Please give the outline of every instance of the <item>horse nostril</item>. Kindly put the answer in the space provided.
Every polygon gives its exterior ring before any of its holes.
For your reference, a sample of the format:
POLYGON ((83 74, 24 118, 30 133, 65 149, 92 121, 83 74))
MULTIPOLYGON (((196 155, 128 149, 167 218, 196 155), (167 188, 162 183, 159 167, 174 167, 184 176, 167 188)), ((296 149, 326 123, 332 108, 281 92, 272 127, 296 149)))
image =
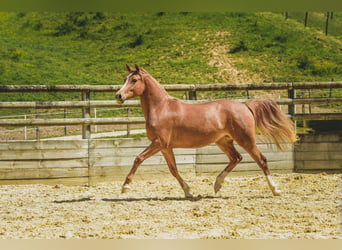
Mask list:
POLYGON ((123 99, 122 98, 122 95, 120 94, 116 94, 115 98, 119 100, 123 99))

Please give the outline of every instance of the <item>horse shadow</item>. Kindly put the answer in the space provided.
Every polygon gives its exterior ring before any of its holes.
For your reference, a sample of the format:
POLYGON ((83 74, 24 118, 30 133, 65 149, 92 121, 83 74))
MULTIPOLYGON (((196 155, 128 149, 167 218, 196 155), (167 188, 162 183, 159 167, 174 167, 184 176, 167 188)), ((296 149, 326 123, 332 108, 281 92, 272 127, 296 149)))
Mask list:
MULTIPOLYGON (((160 202, 169 201, 186 201, 195 202, 203 200, 229 200, 227 199, 235 200, 233 199, 238 197, 236 197, 226 196, 228 197, 220 196, 203 196, 199 195, 190 198, 182 197, 151 197, 129 198, 102 198, 101 200, 105 202, 133 202, 148 201, 146 202, 153 201, 162 201, 160 202)), ((96 199, 90 198, 79 198, 81 199, 63 200, 56 200, 52 202, 55 203, 60 204, 63 203, 70 203, 85 202, 94 200, 96 199)), ((259 199, 264 199, 269 197, 261 196, 254 196, 248 198, 259 199)))
POLYGON ((52 202, 58 204, 65 203, 73 203, 82 202, 91 201, 92 199, 88 197, 86 198, 75 199, 67 200, 56 200, 52 202))
MULTIPOLYGON (((101 199, 102 201, 107 202, 130 202, 149 201, 189 201, 194 202, 207 199, 207 200, 212 199, 210 200, 217 199, 227 199, 230 197, 210 196, 203 196, 199 195, 194 197, 189 198, 181 197, 151 197, 131 198, 105 198, 101 199)), ((79 198, 81 199, 61 200, 56 200, 52 202, 58 204, 67 203, 72 203, 85 202, 93 200, 95 200, 91 198, 79 198)))
POLYGON ((223 199, 229 199, 229 197, 211 196, 203 196, 199 195, 190 198, 182 197, 151 197, 131 198, 113 198, 109 199, 105 198, 101 200, 107 202, 130 202, 149 201, 189 201, 194 202, 202 200, 206 200, 223 199))

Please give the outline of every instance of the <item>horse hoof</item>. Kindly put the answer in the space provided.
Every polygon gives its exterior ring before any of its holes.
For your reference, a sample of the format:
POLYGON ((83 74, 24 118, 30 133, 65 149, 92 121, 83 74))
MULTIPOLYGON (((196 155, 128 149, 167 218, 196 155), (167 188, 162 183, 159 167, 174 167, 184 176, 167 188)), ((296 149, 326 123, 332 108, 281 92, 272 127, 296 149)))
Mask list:
POLYGON ((214 187, 215 194, 220 190, 222 186, 221 183, 220 183, 216 181, 214 187))
POLYGON ((131 187, 129 185, 125 184, 122 188, 121 193, 128 193, 126 192, 130 191, 131 187))
POLYGON ((190 193, 186 193, 188 194, 185 194, 185 198, 188 199, 192 199, 193 197, 194 196, 190 193))
POLYGON ((273 195, 276 196, 281 196, 281 191, 282 190, 276 189, 274 190, 273 191, 273 195))

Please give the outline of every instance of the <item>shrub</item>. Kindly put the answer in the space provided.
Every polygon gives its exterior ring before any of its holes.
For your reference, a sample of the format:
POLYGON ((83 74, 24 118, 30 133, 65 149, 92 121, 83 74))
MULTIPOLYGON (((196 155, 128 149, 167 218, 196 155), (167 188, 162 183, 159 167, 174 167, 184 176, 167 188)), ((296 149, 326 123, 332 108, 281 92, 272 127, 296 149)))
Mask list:
POLYGON ((14 61, 16 61, 16 62, 20 60, 24 54, 24 51, 23 50, 11 48, 10 50, 9 48, 6 54, 6 56, 14 61))
POLYGON ((165 12, 159 12, 155 15, 160 16, 161 16, 165 15, 165 12))
POLYGON ((296 64, 299 69, 304 70, 308 69, 310 66, 311 62, 308 56, 306 55, 300 55, 300 56, 296 58, 297 63, 296 64))
POLYGON ((43 23, 40 21, 37 22, 37 23, 33 25, 33 29, 37 31, 41 30, 43 27, 43 23))
POLYGON ((335 63, 325 59, 321 59, 314 57, 310 57, 306 55, 302 55, 297 58, 296 57, 297 63, 297 67, 302 70, 306 70, 307 71, 313 75, 318 76, 327 76, 341 72, 341 67, 340 67, 335 63))
POLYGON ((277 34, 279 35, 275 35, 274 40, 274 41, 282 43, 286 43, 288 41, 289 35, 287 34, 277 34))
POLYGON ((232 54, 237 53, 241 51, 246 51, 248 50, 247 46, 246 46, 244 41, 240 40, 237 44, 233 45, 228 52, 232 54))
POLYGON ((83 12, 71 12, 66 16, 67 18, 67 22, 72 23, 72 24, 80 27, 85 25, 88 24, 89 19, 87 15, 83 12))
POLYGON ((96 12, 94 16, 93 17, 94 20, 102 20, 106 18, 105 14, 102 12, 96 12))
POLYGON ((84 37, 85 35, 84 30, 91 21, 92 18, 93 20, 102 18, 102 17, 99 13, 99 15, 95 14, 95 16, 90 16, 92 15, 82 12, 71 12, 66 15, 66 21, 61 24, 57 26, 56 31, 54 34, 56 36, 61 36, 69 34, 74 31, 76 31, 80 30, 81 34, 80 33, 79 37, 84 37))
POLYGON ((81 27, 85 26, 89 23, 89 19, 88 16, 84 15, 81 15, 79 16, 75 18, 74 18, 73 22, 76 26, 81 27))
POLYGON ((113 30, 126 30, 133 25, 126 21, 123 22, 113 28, 113 30))
POLYGON ((143 44, 144 40, 143 37, 144 36, 140 34, 140 35, 137 36, 132 43, 129 44, 129 46, 130 48, 134 48, 138 46, 143 44))
POLYGON ((20 12, 16 15, 20 18, 27 16, 26 15, 26 13, 24 12, 20 12))
POLYGON ((62 25, 57 26, 56 31, 54 34, 56 36, 61 36, 66 35, 70 33, 75 30, 75 29, 74 25, 68 22, 65 22, 61 24, 62 25))
POLYGON ((312 68, 311 70, 313 75, 322 76, 330 75, 338 72, 338 66, 334 63, 330 61, 326 60, 319 60, 315 58, 314 59, 311 66, 312 68))

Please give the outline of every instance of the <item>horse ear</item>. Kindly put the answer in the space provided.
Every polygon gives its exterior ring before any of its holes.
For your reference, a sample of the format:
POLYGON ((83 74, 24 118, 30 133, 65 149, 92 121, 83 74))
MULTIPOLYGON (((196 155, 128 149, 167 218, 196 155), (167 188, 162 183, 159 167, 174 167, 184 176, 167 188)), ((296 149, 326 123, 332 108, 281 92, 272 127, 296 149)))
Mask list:
POLYGON ((138 65, 136 63, 135 65, 136 70, 139 74, 140 69, 138 65))
POLYGON ((126 64, 126 67, 129 73, 132 73, 134 71, 130 66, 126 64))

